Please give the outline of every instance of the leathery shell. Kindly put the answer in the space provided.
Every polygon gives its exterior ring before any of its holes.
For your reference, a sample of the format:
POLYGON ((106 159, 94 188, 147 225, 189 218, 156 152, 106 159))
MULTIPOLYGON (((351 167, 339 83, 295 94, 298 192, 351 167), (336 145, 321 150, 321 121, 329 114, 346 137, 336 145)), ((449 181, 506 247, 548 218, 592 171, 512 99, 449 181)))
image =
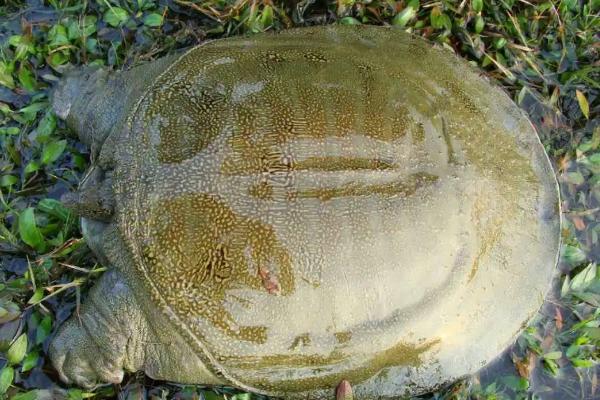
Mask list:
POLYGON ((288 398, 327 398, 342 378, 352 382, 356 399, 419 393, 477 370, 507 347, 539 307, 555 273, 560 224, 557 187, 552 169, 533 127, 515 104, 501 91, 450 52, 395 29, 335 26, 309 28, 208 42, 185 53, 154 82, 137 105, 119 139, 114 178, 118 221, 135 263, 136 274, 145 282, 155 303, 167 313, 212 370, 245 389, 288 398))

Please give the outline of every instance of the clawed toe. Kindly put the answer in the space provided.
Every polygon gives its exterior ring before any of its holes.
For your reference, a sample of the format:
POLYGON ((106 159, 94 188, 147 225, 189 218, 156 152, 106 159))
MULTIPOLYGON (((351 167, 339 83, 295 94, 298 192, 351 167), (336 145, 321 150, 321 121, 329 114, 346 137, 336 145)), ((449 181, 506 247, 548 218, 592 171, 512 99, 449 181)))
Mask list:
POLYGON ((50 356, 61 380, 68 384, 74 384, 86 388, 90 388, 101 382, 119 383, 123 380, 124 371, 104 356, 93 342, 87 335, 84 330, 79 327, 76 322, 72 321, 60 330, 57 336, 50 345, 50 356))

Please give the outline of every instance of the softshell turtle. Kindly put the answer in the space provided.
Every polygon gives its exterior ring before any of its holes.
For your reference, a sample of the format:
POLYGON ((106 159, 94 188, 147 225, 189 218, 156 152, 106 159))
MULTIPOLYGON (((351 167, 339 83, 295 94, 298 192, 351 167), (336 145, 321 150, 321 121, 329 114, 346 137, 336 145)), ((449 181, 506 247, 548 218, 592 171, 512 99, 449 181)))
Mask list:
POLYGON ((54 92, 53 107, 92 149, 93 165, 79 192, 66 200, 81 213, 83 236, 101 262, 110 267, 91 291, 78 317, 64 323, 51 345, 51 358, 63 381, 84 385, 121 381, 124 371, 144 370, 150 377, 178 382, 235 386, 246 390, 289 399, 332 399, 335 385, 343 379, 352 383, 356 399, 392 398, 424 392, 479 369, 506 348, 539 307, 555 273, 559 239, 558 191, 552 168, 534 129, 516 104, 449 51, 392 28, 331 26, 309 28, 208 42, 186 52, 117 74, 93 68, 71 74, 54 92))

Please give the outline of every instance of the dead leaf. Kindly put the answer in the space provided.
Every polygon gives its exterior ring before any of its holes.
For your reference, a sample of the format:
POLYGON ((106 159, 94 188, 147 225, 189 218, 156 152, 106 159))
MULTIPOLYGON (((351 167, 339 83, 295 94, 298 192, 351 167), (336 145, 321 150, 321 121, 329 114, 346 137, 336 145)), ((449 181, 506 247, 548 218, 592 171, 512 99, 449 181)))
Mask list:
POLYGON ((576 91, 576 96, 581 110, 586 119, 589 119, 589 104, 585 96, 581 91, 577 90, 576 91))
POLYGON ((585 230, 586 226, 586 225, 584 221, 581 217, 577 216, 573 216, 572 219, 575 226, 578 231, 581 231, 585 230))
POLYGON ((555 310, 556 310, 555 317, 556 327, 558 331, 561 331, 563 327, 563 318, 559 308, 557 306, 555 310))

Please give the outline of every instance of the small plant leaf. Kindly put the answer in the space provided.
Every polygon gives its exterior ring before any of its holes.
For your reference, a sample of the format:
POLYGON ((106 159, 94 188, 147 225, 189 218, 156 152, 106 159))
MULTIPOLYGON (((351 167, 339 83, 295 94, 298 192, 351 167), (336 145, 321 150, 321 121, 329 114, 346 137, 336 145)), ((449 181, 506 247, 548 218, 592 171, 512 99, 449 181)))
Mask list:
POLYGON ((397 26, 404 27, 416 14, 416 10, 412 7, 408 6, 401 11, 393 17, 392 24, 397 26))
POLYGON ((22 372, 26 372, 34 368, 37 364, 39 358, 39 354, 37 352, 33 351, 28 354, 25 357, 23 361, 21 370, 22 372))
POLYGON ((111 26, 117 27, 125 23, 129 18, 127 11, 119 7, 115 7, 113 6, 105 13, 104 17, 104 21, 111 26))
POLYGON ((47 144, 44 148, 41 159, 42 164, 49 164, 53 162, 58 159, 65 149, 67 144, 66 140, 62 140, 58 141, 53 141, 47 144))
POLYGON ((45 316, 40 323, 37 328, 36 333, 36 344, 42 344, 49 335, 51 331, 52 325, 52 320, 49 316, 45 316))
POLYGON ((16 339, 10 347, 7 352, 7 359, 10 365, 14 365, 18 364, 22 361, 25 356, 27 349, 28 339, 27 341, 27 336, 24 332, 16 339))
POLYGON ((485 22, 483 18, 484 17, 478 16, 475 19, 475 32, 477 33, 481 33, 483 30, 485 26, 485 22))
POLYGON ((39 170, 40 166, 39 165, 36 161, 32 160, 25 166, 24 171, 25 175, 28 175, 38 170, 39 170))
POLYGON ((0 179, 0 187, 9 187, 15 185, 17 182, 18 184, 18 179, 16 176, 12 175, 3 175, 0 179))
MULTIPOLYGON (((38 399, 38 394, 39 390, 32 390, 27 392, 19 393, 11 397, 11 400, 34 400, 38 399)), ((43 397, 41 398, 45 398, 47 397, 43 397)))
POLYGON ((345 17, 340 20, 340 24, 347 25, 361 25, 361 22, 355 18, 353 17, 348 17, 345 17))
POLYGON ((4 395, 12 383, 14 378, 14 370, 13 368, 9 366, 5 366, 0 372, 0 395, 4 395))
POLYGON ((439 7, 433 7, 431 11, 430 16, 431 26, 436 29, 441 29, 443 28, 447 30, 452 30, 452 21, 449 16, 441 11, 439 7))
POLYGON ((561 358, 562 356, 562 352, 560 351, 555 351, 553 352, 545 353, 543 357, 546 359, 553 360, 557 360, 561 358))
POLYGON ((44 293, 44 289, 40 287, 36 289, 36 290, 29 300, 28 300, 27 304, 37 304, 43 297, 44 293))
POLYGON ((577 90, 576 91, 576 96, 581 110, 586 119, 589 119, 589 104, 585 95, 581 91, 577 90))
POLYGON ((163 16, 160 14, 156 13, 152 13, 147 15, 146 15, 143 20, 144 25, 151 27, 158 27, 162 25, 163 23, 163 16))
POLYGON ((39 251, 43 251, 44 247, 45 247, 44 238, 37 226, 35 220, 34 208, 30 207, 21 212, 19 219, 19 232, 22 240, 27 244, 33 248, 39 251))
POLYGON ((271 6, 267 5, 268 6, 265 6, 262 12, 260 19, 261 24, 263 29, 265 29, 269 27, 273 24, 273 9, 271 6))
POLYGON ((564 245, 562 256, 564 261, 572 266, 578 265, 585 261, 587 257, 585 252, 579 248, 574 246, 568 245, 564 245))
POLYGON ((71 211, 66 207, 61 202, 54 199, 49 198, 45 198, 40 201, 37 206, 39 210, 45 213, 52 215, 57 218, 66 223, 71 216, 71 211))
POLYGON ((597 274, 597 267, 595 263, 590 263, 587 267, 580 272, 571 280, 570 287, 572 291, 583 291, 592 283, 593 283, 596 278, 597 274))
POLYGON ((21 85, 26 91, 30 92, 34 92, 37 88, 37 83, 33 74, 30 69, 21 64, 18 74, 19 81, 21 85))
POLYGON ((37 130, 37 136, 36 140, 41 143, 43 143, 48 140, 48 137, 53 133, 56 128, 57 123, 55 115, 51 113, 47 113, 41 120, 38 125, 37 130))
POLYGON ((0 61, 0 85, 7 87, 10 89, 14 89, 15 85, 14 84, 14 80, 12 76, 12 69, 13 67, 11 65, 4 62, 0 61))

